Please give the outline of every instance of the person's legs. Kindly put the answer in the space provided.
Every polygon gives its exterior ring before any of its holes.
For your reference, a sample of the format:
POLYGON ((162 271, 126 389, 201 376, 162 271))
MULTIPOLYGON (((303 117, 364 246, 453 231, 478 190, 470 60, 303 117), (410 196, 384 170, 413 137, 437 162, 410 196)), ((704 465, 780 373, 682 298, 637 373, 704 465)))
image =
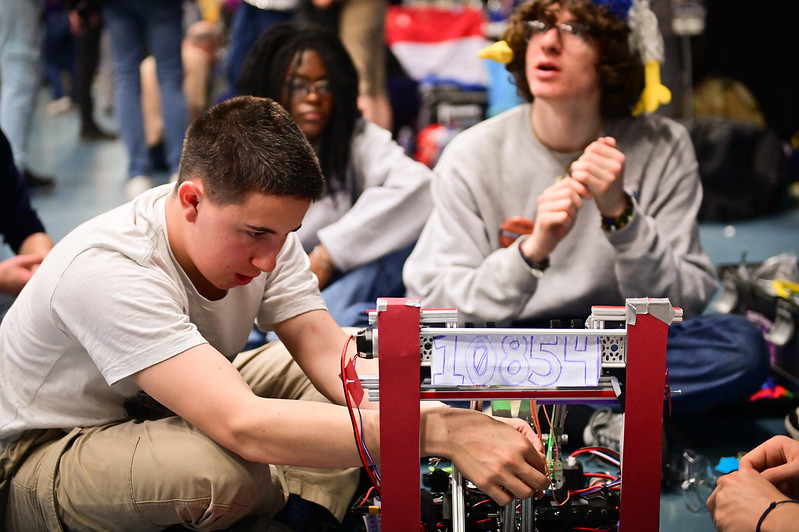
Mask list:
POLYGON ((100 60, 100 42, 102 30, 102 26, 98 18, 94 23, 87 22, 85 31, 76 38, 76 76, 75 84, 76 100, 79 107, 81 120, 81 136, 87 140, 102 139, 112 139, 116 136, 100 130, 94 118, 94 99, 92 93, 93 82, 100 60))
POLYGON ((149 55, 142 60, 140 67, 142 98, 142 112, 144 123, 145 138, 150 154, 150 164, 153 169, 167 168, 164 155, 164 119, 162 111, 161 98, 155 58, 149 55))
POLYGON ((387 255, 378 260, 355 269, 338 278, 322 291, 329 312, 340 326, 360 327, 368 324, 367 309, 374 308, 377 297, 402 297, 405 293, 405 288, 402 282, 402 270, 404 263, 413 247, 412 245, 387 255))
POLYGON ((764 339, 757 327, 741 315, 714 315, 699 316, 669 326, 667 350, 667 365, 671 390, 680 390, 671 397, 674 414, 703 412, 721 404, 746 400, 762 386, 768 374, 769 366, 769 353, 764 339))
POLYGON ((376 261, 350 271, 335 280, 321 291, 324 298, 329 312, 335 321, 341 326, 359 326, 364 325, 368 322, 368 318, 365 314, 361 315, 363 310, 375 305, 376 298, 374 297, 376 280, 380 272, 380 266, 376 261))
MULTIPOLYGON (((319 393, 293 359, 283 344, 279 342, 273 342, 263 347, 238 355, 234 360, 234 364, 256 394, 263 397, 284 398, 320 402, 329 402, 323 395, 319 393)), ((359 480, 360 468, 330 469, 295 467, 280 467, 286 479, 289 493, 326 509, 340 523, 347 512, 359 480)), ((325 519, 317 514, 316 516, 306 516, 314 519, 325 519)), ((286 520, 302 516, 283 516, 286 520)))
POLYGON ((63 85, 61 79, 63 67, 62 53, 63 39, 63 21, 60 13, 51 13, 47 14, 44 21, 43 50, 43 62, 45 74, 47 81, 50 86, 51 95, 53 100, 57 100, 65 96, 63 85))
POLYGON ((115 84, 115 105, 120 131, 120 135, 127 149, 129 157, 129 177, 148 176, 151 170, 150 159, 145 137, 141 104, 141 91, 140 64, 143 58, 144 37, 141 29, 144 22, 139 18, 136 8, 139 2, 129 2, 125 0, 103 0, 103 21, 109 34, 115 84))
POLYGON ((208 530, 224 528, 253 513, 271 517, 284 505, 287 497, 285 482, 280 471, 273 466, 250 463, 224 449, 188 423, 176 416, 152 421, 122 423, 74 430, 67 436, 40 446, 29 455, 12 479, 5 515, 5 530, 12 532, 29 532, 65 529, 73 531, 108 530, 137 532, 158 531, 177 524, 197 530, 208 530))
POLYGON ((95 126, 93 111, 93 100, 91 92, 93 78, 99 62, 100 24, 87 25, 83 33, 76 37, 76 101, 79 107, 81 120, 81 129, 87 129, 95 126))
POLYGON ((384 25, 387 6, 385 0, 346 0, 341 3, 340 22, 340 35, 342 41, 353 60, 359 75, 359 95, 358 104, 365 118, 387 129, 391 130, 393 121, 391 105, 388 95, 386 75, 387 66, 386 57, 386 47, 384 37, 384 25))
POLYGON ((3 80, 0 84, 0 126, 8 138, 16 164, 23 170, 28 168, 28 143, 39 81, 40 81, 41 59, 39 36, 38 4, 30 0, 9 0, 3 2, 0 18, 0 76, 3 80))
POLYGON ((146 37, 149 50, 155 58, 161 101, 161 111, 164 123, 164 140, 167 162, 172 173, 178 172, 184 137, 188 124, 188 118, 183 88, 183 72, 181 48, 183 37, 181 0, 149 0, 141 4, 146 13, 146 37))
POLYGON ((66 12, 57 11, 48 13, 45 24, 43 54, 45 71, 51 89, 52 101, 47 105, 47 110, 50 115, 55 115, 63 113, 69 110, 75 98, 75 39, 70 30, 69 21, 66 12))
MULTIPOLYGON (((721 315, 713 314, 688 319, 669 325, 666 358, 669 386, 672 393, 669 402, 664 403, 664 422, 676 421, 707 412, 718 406, 745 401, 761 387, 767 378, 769 366, 769 353, 761 332, 742 315, 721 315)), ((622 416, 620 406, 596 408, 592 406, 576 409, 576 416, 567 417, 567 430, 571 443, 578 445, 611 447, 618 450, 621 438, 622 416)))
POLYGON ((263 31, 280 22, 291 20, 294 14, 293 10, 279 11, 281 10, 260 9, 245 2, 241 2, 234 13, 230 34, 230 44, 227 52, 225 73, 230 93, 235 94, 237 81, 250 50, 263 31))
POLYGON ((188 26, 182 45, 182 58, 184 73, 183 90, 186 102, 188 122, 192 122, 211 106, 211 100, 215 78, 217 53, 222 39, 216 25, 204 20, 200 20, 188 26))
POLYGON ((225 59, 225 75, 228 87, 229 94, 236 94, 236 84, 243 65, 249 52, 250 48, 257 38, 255 25, 252 20, 252 16, 257 8, 241 1, 233 14, 229 35, 229 44, 225 59))

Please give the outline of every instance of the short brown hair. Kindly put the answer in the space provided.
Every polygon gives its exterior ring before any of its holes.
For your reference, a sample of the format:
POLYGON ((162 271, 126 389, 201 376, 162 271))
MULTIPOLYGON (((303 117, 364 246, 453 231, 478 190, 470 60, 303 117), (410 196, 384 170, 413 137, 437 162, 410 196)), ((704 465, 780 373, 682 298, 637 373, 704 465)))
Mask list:
POLYGON ((239 96, 219 103, 207 111, 191 124, 186 133, 180 167, 178 183, 198 176, 203 182, 207 193, 212 202, 222 205, 244 202, 250 193, 256 192, 264 194, 291 196, 314 201, 320 198, 324 187, 324 179, 315 153, 303 134, 283 107, 271 99, 248 96, 239 96))

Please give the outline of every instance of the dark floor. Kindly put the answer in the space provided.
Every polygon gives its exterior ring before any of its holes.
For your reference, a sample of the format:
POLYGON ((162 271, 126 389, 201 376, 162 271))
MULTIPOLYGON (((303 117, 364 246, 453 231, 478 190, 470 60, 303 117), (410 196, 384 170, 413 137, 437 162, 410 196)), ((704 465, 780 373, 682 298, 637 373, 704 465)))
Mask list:
MULTIPOLYGON (((35 156, 33 169, 41 173, 54 175, 59 183, 50 193, 34 193, 33 202, 50 233, 56 241, 82 222, 123 202, 126 173, 126 154, 121 141, 81 142, 78 135, 78 117, 76 108, 52 118, 44 110, 49 97, 43 91, 34 127, 32 152, 35 156)), ((705 458, 714 466, 722 458, 746 451, 773 434, 785 433, 782 425, 784 414, 793 406, 790 401, 773 402, 716 412, 693 419, 667 422, 673 467, 676 476, 682 469, 681 455, 686 448, 705 458)), ((701 228, 701 237, 706 250, 718 265, 739 263, 744 253, 748 262, 757 263, 783 251, 799 254, 799 210, 793 210, 777 216, 732 224, 704 224, 701 228)), ((673 485, 663 489, 661 511, 661 531, 704 532, 714 529, 707 510, 699 504, 698 511, 691 511, 680 485, 673 485)), ((100 116, 100 123, 110 129, 115 127, 112 117, 100 116)), ((153 175, 156 182, 166 182, 168 175, 164 172, 153 175)))

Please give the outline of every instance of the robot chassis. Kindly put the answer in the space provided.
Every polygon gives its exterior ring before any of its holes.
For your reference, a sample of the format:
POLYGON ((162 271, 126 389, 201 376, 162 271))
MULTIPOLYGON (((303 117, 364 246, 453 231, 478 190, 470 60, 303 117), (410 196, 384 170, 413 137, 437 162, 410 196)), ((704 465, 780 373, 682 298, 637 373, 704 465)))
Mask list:
MULTIPOLYGON (((405 532, 419 529, 420 502, 419 493, 419 400, 476 401, 499 399, 530 399, 559 408, 578 403, 620 404, 624 412, 621 445, 621 483, 618 531, 627 532, 659 529, 663 397, 669 393, 666 382, 666 344, 669 323, 682 320, 682 309, 672 307, 667 299, 640 298, 628 299, 624 307, 594 306, 584 329, 458 328, 456 309, 422 309, 418 299, 380 298, 375 311, 370 311, 370 326, 355 336, 360 356, 378 356, 380 375, 392 377, 384 379, 371 375, 359 376, 371 400, 380 400, 381 478, 381 531, 386 532, 405 532)), ((452 467, 452 532, 465 532, 464 478, 452 467)), ((512 519, 505 518, 502 532, 533 532, 532 500, 521 501, 521 530, 512 519)), ((503 509, 506 515, 515 511, 514 503, 503 509)))

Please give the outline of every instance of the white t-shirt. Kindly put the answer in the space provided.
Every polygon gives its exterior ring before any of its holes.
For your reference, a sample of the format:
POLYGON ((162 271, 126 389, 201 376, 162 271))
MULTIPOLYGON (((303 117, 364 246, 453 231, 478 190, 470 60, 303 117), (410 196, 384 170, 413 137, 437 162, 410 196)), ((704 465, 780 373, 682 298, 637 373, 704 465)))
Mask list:
POLYGON ((244 346, 254 322, 267 331, 270 325, 308 311, 325 307, 300 242, 292 233, 277 258, 275 271, 263 273, 246 286, 232 288, 222 299, 211 301, 199 295, 169 249, 165 220, 165 203, 174 186, 165 184, 79 226, 55 246, 0 325, 0 448, 4 448, 28 429, 90 426, 125 418, 123 401, 140 390, 129 376, 199 344, 209 343, 231 360, 244 346))

